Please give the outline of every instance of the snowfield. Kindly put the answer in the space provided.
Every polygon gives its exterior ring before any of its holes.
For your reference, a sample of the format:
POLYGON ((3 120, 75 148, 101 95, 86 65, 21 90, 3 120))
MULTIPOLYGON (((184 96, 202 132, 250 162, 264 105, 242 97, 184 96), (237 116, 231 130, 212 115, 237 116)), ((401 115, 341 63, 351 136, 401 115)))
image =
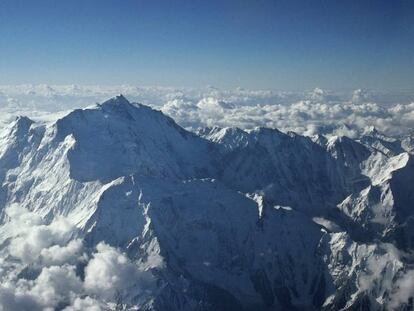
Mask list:
MULTIPOLYGON (((278 116, 262 103, 253 103, 247 91, 239 90, 237 94, 225 94, 227 101, 218 102, 209 97, 200 100, 195 104, 181 93, 159 107, 162 112, 141 104, 131 103, 121 95, 96 105, 63 113, 60 106, 58 114, 50 118, 44 116, 5 118, 0 137, 0 310, 332 310, 409 310, 414 305, 414 175, 412 123, 414 108, 409 105, 383 108, 366 102, 362 91, 355 92, 348 106, 321 104, 315 107, 311 101, 336 100, 320 90, 315 90, 308 101, 303 101, 283 112, 281 103, 278 116), (218 110, 238 111, 236 124, 250 126, 226 127, 231 120, 216 123, 218 110), (382 130, 395 129, 390 137, 374 128, 364 128, 360 123, 364 115, 368 121, 382 130), (323 112, 336 125, 328 129, 322 127, 323 112), (230 104, 244 96, 246 105, 236 108, 230 104), (265 115, 270 121, 257 127, 256 121, 265 115), (398 121, 392 119, 397 114, 404 114, 404 118, 398 121), (164 113, 177 118, 182 127, 164 113), (337 125, 347 120, 351 126, 337 125), (274 129, 281 122, 283 131, 274 129)), ((45 89, 53 100, 59 100, 54 90, 45 89)), ((68 92, 86 94, 74 86, 68 92)), ((256 97, 277 96, 269 93, 259 93, 256 97)))

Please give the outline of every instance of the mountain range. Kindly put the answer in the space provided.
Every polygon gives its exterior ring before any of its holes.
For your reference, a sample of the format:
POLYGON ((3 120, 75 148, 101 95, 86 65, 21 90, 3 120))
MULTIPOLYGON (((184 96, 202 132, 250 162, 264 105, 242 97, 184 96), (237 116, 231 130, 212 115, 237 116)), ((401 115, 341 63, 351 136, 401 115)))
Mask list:
POLYGON ((0 131, 0 273, 0 305, 4 309, 37 310, 189 310, 412 310, 414 295, 414 179, 413 140, 387 136, 373 128, 354 140, 345 136, 317 135, 309 137, 267 128, 248 130, 216 127, 199 129, 196 133, 187 131, 161 112, 140 104, 131 103, 121 95, 92 107, 74 110, 55 122, 39 123, 21 116, 0 131), (42 298, 47 291, 44 284, 53 284, 53 295, 42 298))

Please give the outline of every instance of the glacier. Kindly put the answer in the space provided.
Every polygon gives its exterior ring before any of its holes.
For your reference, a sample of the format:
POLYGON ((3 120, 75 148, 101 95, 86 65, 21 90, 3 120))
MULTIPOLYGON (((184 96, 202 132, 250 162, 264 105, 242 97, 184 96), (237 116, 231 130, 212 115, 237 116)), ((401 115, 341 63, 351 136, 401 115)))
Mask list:
POLYGON ((130 102, 121 95, 94 106, 74 110, 56 121, 36 122, 26 117, 18 117, 0 131, 0 309, 7 310, 354 310, 409 310, 413 308, 414 290, 413 272, 414 228, 414 171, 412 139, 389 137, 372 128, 356 138, 318 134, 309 137, 262 127, 249 130, 214 127, 200 129, 196 132, 187 131, 161 112, 144 105, 130 102))

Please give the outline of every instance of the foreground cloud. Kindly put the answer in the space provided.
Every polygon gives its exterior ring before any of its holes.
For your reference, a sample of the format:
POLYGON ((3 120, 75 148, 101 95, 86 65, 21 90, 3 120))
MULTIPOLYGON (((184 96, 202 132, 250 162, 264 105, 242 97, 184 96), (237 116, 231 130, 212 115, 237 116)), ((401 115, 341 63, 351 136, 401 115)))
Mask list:
POLYGON ((152 278, 150 274, 142 273, 134 263, 130 262, 126 256, 114 248, 104 243, 99 243, 96 248, 97 252, 93 254, 93 258, 88 263, 85 269, 85 277, 84 286, 87 292, 94 296, 98 296, 106 300, 111 300, 119 293, 126 294, 131 287, 134 287, 134 293, 140 290, 140 291, 149 290, 151 286, 152 278))
POLYGON ((0 273, 0 310, 51 310, 63 308, 67 311, 76 310, 88 310, 92 311, 106 309, 106 305, 116 304, 119 299, 123 299, 132 287, 136 296, 153 289, 153 278, 151 272, 145 271, 138 265, 117 249, 102 242, 92 250, 85 249, 82 241, 71 236, 76 231, 68 219, 60 218, 51 223, 47 223, 35 214, 16 205, 12 205, 6 212, 10 220, 3 228, 1 235, 2 241, 9 245, 0 255, 1 268, 0 273))

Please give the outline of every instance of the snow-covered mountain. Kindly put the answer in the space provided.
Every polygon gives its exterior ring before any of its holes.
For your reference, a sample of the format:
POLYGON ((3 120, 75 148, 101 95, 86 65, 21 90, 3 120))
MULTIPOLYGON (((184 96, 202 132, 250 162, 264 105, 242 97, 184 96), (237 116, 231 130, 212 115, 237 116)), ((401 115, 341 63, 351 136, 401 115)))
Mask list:
POLYGON ((195 134, 183 129, 170 118, 146 106, 129 102, 121 95, 93 107, 76 110, 55 122, 39 124, 21 116, 0 131, 0 309, 9 310, 108 310, 383 310, 412 308, 414 288, 412 264, 414 247, 414 167, 409 140, 400 141, 371 130, 356 140, 345 137, 307 137, 265 128, 246 131, 235 128, 207 128, 195 134))

